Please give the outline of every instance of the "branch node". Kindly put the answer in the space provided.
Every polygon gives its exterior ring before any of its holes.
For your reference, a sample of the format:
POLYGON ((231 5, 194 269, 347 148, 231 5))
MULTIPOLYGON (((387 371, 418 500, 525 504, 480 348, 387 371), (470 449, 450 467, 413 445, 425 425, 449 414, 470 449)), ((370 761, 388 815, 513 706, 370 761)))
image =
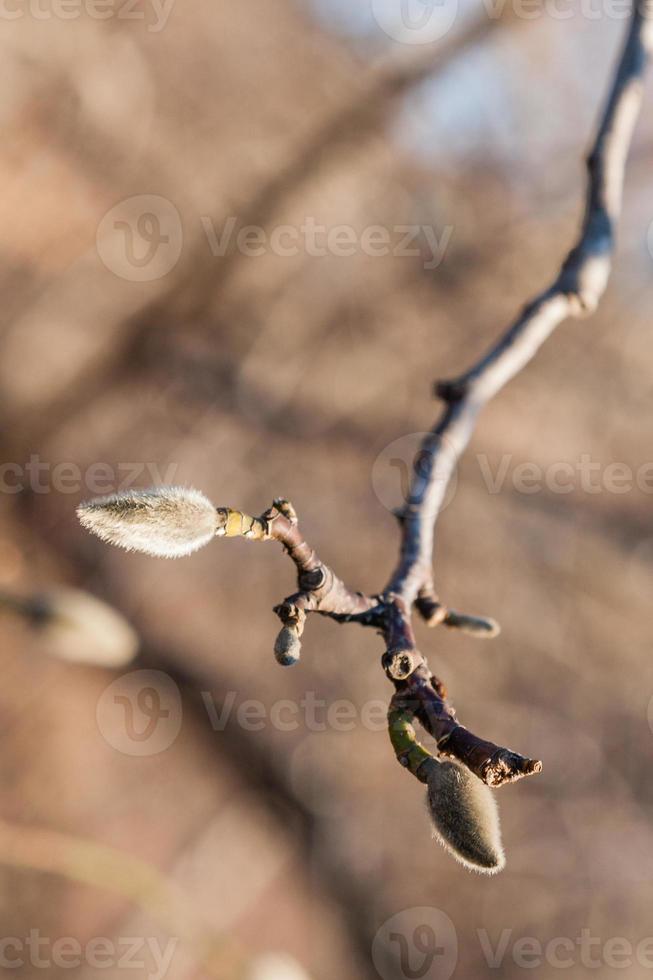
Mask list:
POLYGON ((304 591, 310 592, 318 590, 325 584, 327 575, 323 565, 309 571, 302 571, 299 576, 298 581, 300 588, 304 591))
POLYGON ((448 614, 448 608, 437 600, 426 595, 420 595, 416 601, 416 606, 420 614, 428 627, 434 627, 445 621, 448 614))
POLYGON ((289 500, 282 497, 274 498, 273 505, 282 515, 288 519, 293 526, 298 526, 298 516, 296 510, 289 500))
POLYGON ((413 672, 420 661, 414 656, 414 651, 408 650, 387 650, 382 658, 382 665, 389 679, 397 681, 406 680, 413 672))
POLYGON ((436 382, 434 386, 434 395, 448 404, 456 403, 464 399, 468 391, 468 382, 463 378, 445 379, 436 382))

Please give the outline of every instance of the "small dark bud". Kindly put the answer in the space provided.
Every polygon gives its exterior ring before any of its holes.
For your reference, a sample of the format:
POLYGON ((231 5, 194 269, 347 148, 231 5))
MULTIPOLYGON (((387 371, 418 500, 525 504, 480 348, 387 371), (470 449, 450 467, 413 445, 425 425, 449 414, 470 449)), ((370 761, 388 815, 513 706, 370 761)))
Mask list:
POLYGON ((467 386, 464 380, 454 379, 439 380, 434 386, 434 392, 437 397, 448 403, 452 403, 460 400, 465 397, 467 390, 467 386))
POLYGON ((277 662, 282 666, 293 666, 299 661, 301 653, 301 644, 296 626, 284 626, 277 636, 274 647, 274 651, 277 662))

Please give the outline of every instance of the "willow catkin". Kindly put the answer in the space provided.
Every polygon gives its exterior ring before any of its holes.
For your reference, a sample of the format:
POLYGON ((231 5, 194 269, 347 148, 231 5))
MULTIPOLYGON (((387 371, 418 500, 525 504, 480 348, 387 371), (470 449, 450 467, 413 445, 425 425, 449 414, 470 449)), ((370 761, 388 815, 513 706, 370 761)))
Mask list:
POLYGON ((493 793, 483 782, 466 768, 455 762, 433 760, 429 773, 427 785, 427 803, 437 839, 458 860, 467 867, 482 873, 491 874, 498 872, 505 866, 505 856, 502 846, 498 810, 493 793))
POLYGON ((76 511, 81 524, 104 541, 131 551, 140 551, 154 556, 172 558, 187 555, 207 544, 216 533, 217 511, 213 504, 200 492, 191 488, 166 486, 144 490, 131 490, 91 500, 80 505, 76 511))

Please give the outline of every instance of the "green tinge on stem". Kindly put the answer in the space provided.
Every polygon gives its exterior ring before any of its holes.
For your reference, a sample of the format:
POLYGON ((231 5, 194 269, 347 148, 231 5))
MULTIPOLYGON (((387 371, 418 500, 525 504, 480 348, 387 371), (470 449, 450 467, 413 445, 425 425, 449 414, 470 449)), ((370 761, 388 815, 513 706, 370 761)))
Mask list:
POLYGON ((389 736, 398 761, 422 782, 427 782, 430 765, 435 758, 421 745, 417 738, 412 722, 413 715, 405 709, 391 705, 388 715, 389 736))

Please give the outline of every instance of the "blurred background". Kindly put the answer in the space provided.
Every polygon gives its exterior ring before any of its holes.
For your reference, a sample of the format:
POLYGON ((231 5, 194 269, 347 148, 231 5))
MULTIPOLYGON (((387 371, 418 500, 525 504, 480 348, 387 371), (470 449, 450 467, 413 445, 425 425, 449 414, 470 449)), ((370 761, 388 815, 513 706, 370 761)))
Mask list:
POLYGON ((422 1, 272 0, 257 4, 164 0, 13 0, 0 11, 1 67, 0 582, 4 596, 52 594, 53 615, 32 629, 6 599, 0 620, 4 672, 0 701, 2 965, 12 976, 344 980, 538 975, 649 976, 653 961, 650 903, 653 854, 651 599, 653 568, 651 411, 653 407, 651 99, 632 145, 614 276, 598 315, 566 325, 484 413, 437 531, 436 582, 445 603, 498 618, 503 634, 491 643, 417 625, 420 646, 445 682, 462 721, 477 734, 545 762, 543 774, 498 792, 509 865, 496 879, 470 875, 432 840, 420 785, 396 765, 382 721, 390 690, 379 664, 382 647, 374 633, 310 619, 299 666, 285 672, 274 663, 275 604, 294 589, 292 566, 275 547, 220 540, 193 556, 173 563, 110 549, 80 530, 74 508, 93 494, 162 482, 197 486, 216 503, 260 514, 277 494, 293 500, 309 543, 356 589, 382 589, 397 557, 398 533, 390 509, 399 503, 418 437, 436 418, 430 386, 475 361, 525 301, 554 276, 578 226, 584 186, 582 162, 625 30, 624 9, 604 3, 544 7, 446 1, 434 21, 422 1), (82 590, 112 606, 130 626, 76 597, 59 589, 82 590))

